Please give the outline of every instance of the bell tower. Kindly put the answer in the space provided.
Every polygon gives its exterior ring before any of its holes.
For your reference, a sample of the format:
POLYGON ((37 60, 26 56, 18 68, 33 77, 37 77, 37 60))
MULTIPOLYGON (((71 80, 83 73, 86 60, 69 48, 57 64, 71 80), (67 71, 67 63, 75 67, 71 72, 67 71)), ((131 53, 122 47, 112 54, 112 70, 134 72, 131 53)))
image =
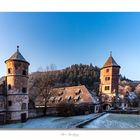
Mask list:
POLYGON ((100 72, 100 93, 102 93, 113 96, 114 93, 118 93, 119 76, 120 67, 116 62, 112 56, 112 53, 110 53, 110 55, 108 59, 101 69, 100 72))
POLYGON ((30 64, 29 64, 21 54, 19 51, 19 46, 17 46, 17 50, 10 58, 5 61, 6 65, 6 75, 7 93, 7 121, 10 122, 19 121, 23 121, 23 122, 27 120, 28 116, 28 94, 27 90, 28 76, 28 68, 30 64))

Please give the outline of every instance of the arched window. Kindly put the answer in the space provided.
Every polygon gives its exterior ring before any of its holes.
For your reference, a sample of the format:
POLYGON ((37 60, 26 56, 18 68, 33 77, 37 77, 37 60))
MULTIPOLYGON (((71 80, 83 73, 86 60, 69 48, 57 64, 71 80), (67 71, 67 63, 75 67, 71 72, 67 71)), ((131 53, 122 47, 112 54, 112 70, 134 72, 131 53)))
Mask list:
POLYGON ((21 109, 23 110, 27 108, 26 105, 26 103, 22 103, 21 109))
POLYGON ((9 83, 8 88, 9 91, 11 89, 11 85, 9 83))

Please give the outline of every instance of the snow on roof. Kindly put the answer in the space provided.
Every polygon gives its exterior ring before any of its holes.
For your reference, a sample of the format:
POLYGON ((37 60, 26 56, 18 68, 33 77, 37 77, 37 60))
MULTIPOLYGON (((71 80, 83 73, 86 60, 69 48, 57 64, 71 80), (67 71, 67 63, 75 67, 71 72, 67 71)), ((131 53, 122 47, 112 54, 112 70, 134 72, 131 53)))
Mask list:
MULTIPOLYGON (((99 100, 98 97, 94 96, 91 96, 90 92, 88 90, 84 85, 80 85, 80 86, 67 87, 63 88, 55 88, 51 90, 48 98, 47 99, 47 105, 50 106, 57 106, 59 104, 65 104, 69 102, 73 103, 74 104, 99 104, 99 100)), ((42 100, 44 99, 38 97, 39 100, 36 104, 39 105, 39 101, 40 101, 41 105, 44 103, 46 103, 42 100)))

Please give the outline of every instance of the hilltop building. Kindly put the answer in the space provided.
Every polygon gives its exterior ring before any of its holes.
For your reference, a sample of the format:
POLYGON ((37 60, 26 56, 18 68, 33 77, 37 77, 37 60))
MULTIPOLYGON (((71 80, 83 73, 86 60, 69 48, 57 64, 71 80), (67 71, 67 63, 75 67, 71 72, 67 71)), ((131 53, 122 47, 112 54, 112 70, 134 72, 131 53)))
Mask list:
POLYGON ((6 67, 6 76, 1 79, 0 84, 0 122, 3 123, 21 121, 26 121, 28 117, 28 95, 27 91, 28 77, 28 70, 29 64, 21 54, 19 51, 19 47, 17 45, 17 50, 10 58, 5 61, 6 67))
POLYGON ((113 103, 114 98, 118 93, 119 77, 120 67, 116 62, 112 56, 112 55, 111 53, 108 59, 101 69, 100 72, 100 92, 102 99, 103 104, 104 102, 103 107, 104 110, 109 110, 113 103))

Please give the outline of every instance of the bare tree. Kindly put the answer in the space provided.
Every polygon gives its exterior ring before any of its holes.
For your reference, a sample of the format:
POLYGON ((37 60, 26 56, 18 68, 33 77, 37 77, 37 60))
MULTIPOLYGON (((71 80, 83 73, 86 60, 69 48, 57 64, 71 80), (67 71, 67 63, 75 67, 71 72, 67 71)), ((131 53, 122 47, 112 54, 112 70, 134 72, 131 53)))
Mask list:
POLYGON ((135 89, 135 93, 138 95, 140 95, 140 84, 138 84, 135 89))
POLYGON ((137 96, 139 101, 139 106, 138 104, 139 108, 140 111, 140 84, 138 84, 135 89, 135 92, 137 96))
POLYGON ((41 100, 37 102, 43 103, 44 107, 44 111, 45 111, 47 107, 47 103, 50 96, 51 96, 50 93, 50 92, 54 86, 56 78, 55 72, 53 71, 49 71, 45 72, 38 72, 31 75, 29 79, 28 90, 29 88, 29 98, 33 101, 35 102, 37 98, 41 100), (37 97, 42 97, 40 98, 37 97))

